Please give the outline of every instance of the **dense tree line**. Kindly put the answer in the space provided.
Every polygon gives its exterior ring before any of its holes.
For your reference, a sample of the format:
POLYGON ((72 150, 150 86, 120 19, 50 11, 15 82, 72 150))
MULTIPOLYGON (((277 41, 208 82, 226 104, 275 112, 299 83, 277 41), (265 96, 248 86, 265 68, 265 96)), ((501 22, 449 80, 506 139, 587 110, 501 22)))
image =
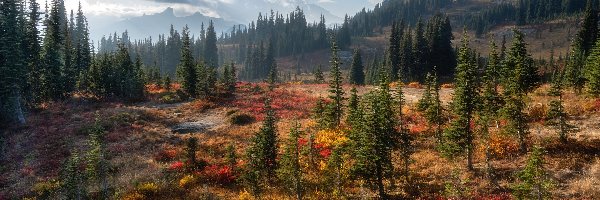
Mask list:
POLYGON ((389 48, 383 62, 375 59, 374 63, 367 67, 366 77, 367 83, 376 84, 383 69, 389 75, 390 80, 395 81, 400 79, 404 82, 425 82, 426 74, 430 72, 435 68, 437 73, 442 77, 447 79, 452 77, 456 63, 456 54, 451 41, 453 38, 449 17, 439 14, 433 17, 426 23, 420 20, 417 23, 415 28, 413 29, 402 21, 392 24, 391 35, 389 39, 389 48), (386 63, 390 65, 389 72, 385 67, 386 63))
POLYGON ((34 1, 28 1, 26 6, 25 1, 16 1, 8 0, 2 2, 0 17, 1 32, 2 36, 0 40, 0 60, 2 69, 0 102, 2 113, 2 121, 16 121, 24 124, 24 111, 29 107, 34 107, 41 102, 65 99, 75 92, 78 78, 88 67, 92 61, 92 49, 89 43, 89 33, 86 20, 80 5, 76 15, 72 10, 69 20, 62 0, 55 0, 51 2, 51 7, 42 20, 39 5, 34 1), (43 26, 45 30, 38 30, 39 25, 43 26))

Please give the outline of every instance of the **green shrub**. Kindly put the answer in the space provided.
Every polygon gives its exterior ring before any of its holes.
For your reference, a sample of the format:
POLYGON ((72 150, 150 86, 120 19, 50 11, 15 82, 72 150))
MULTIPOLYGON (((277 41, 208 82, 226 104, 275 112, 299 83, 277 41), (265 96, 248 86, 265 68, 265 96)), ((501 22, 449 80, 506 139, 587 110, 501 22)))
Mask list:
POLYGON ((255 120, 256 119, 252 116, 248 114, 244 113, 236 113, 232 115, 231 114, 230 120, 231 124, 235 125, 239 125, 241 126, 250 124, 254 122, 255 120))

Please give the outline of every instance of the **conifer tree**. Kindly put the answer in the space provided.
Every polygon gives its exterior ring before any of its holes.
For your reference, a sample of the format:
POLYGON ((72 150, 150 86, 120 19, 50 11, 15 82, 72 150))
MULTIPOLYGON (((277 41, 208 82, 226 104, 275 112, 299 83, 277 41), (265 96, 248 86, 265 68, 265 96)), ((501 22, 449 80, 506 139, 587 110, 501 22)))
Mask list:
POLYGON ((583 24, 576 37, 572 48, 571 57, 566 67, 565 74, 567 83, 571 86, 575 88, 578 93, 582 93, 581 92, 586 83, 586 59, 592 52, 595 45, 594 45, 598 37, 598 11, 594 9, 590 1, 588 0, 586 9, 584 15, 584 19, 583 24))
POLYGON ((319 65, 318 66, 314 73, 315 83, 320 84, 324 83, 325 81, 322 69, 322 67, 323 66, 319 65))
POLYGON ((106 147, 104 139, 105 131, 101 124, 98 116, 96 116, 96 119, 92 127, 89 132, 89 137, 88 144, 91 148, 86 153, 85 157, 86 163, 86 168, 87 176, 90 180, 97 181, 99 186, 102 199, 109 199, 108 172, 109 168, 110 168, 108 160, 106 158, 106 147))
POLYGON ((265 108, 264 108, 266 116, 260 129, 252 139, 251 144, 246 153, 248 163, 247 166, 247 171, 245 175, 245 181, 255 195, 260 193, 263 186, 266 182, 272 182, 275 177, 278 164, 277 160, 278 148, 277 144, 278 140, 278 136, 276 126, 276 118, 275 113, 271 106, 271 99, 267 98, 265 102, 265 108))
POLYGON ((230 169, 235 172, 237 171, 237 166, 238 160, 237 162, 238 157, 235 150, 235 146, 232 144, 231 144, 227 146, 226 153, 227 151, 226 158, 227 162, 230 169))
POLYGON ((480 109, 478 110, 479 114, 479 119, 478 123, 481 127, 479 131, 480 134, 485 143, 486 176, 492 183, 496 184, 494 174, 494 169, 491 164, 491 148, 490 146, 491 140, 489 127, 491 126, 493 120, 498 117, 498 111, 501 107, 501 98, 497 91, 498 83, 500 54, 498 54, 496 45, 492 40, 490 47, 491 50, 487 66, 484 71, 483 80, 480 109))
POLYGON ((352 87, 351 94, 348 104, 348 115, 346 119, 346 124, 350 126, 351 127, 359 126, 360 123, 362 123, 362 116, 359 106, 359 98, 357 94, 357 89, 352 87))
POLYGON ((187 94, 193 97, 197 96, 196 90, 197 86, 198 79, 196 69, 194 65, 194 58, 192 57, 192 53, 190 47, 191 43, 189 35, 189 29, 186 25, 182 32, 182 37, 183 43, 181 51, 181 57, 177 72, 178 72, 178 76, 180 80, 182 88, 187 94))
POLYGON ((80 168, 82 163, 82 159, 78 152, 74 151, 71 155, 66 162, 62 172, 61 173, 61 193, 64 198, 69 199, 76 199, 78 200, 87 198, 86 184, 87 178, 84 172, 80 168))
POLYGON ((471 124, 473 120, 478 96, 477 79, 477 64, 472 52, 468 45, 469 45, 469 39, 465 30, 462 41, 462 45, 459 51, 458 58, 458 63, 456 71, 455 84, 455 89, 452 100, 452 109, 455 119, 451 122, 451 126, 444 134, 444 147, 445 153, 450 155, 466 151, 467 155, 467 168, 472 171, 473 167, 472 158, 473 156, 474 146, 473 142, 474 136, 471 124))
POLYGON ((331 65, 330 78, 331 78, 329 86, 330 87, 329 92, 330 93, 329 97, 332 101, 332 103, 328 105, 328 111, 327 115, 331 118, 330 121, 331 121, 330 128, 336 127, 340 125, 340 122, 343 115, 343 110, 344 92, 342 86, 342 78, 340 66, 342 64, 340 59, 338 55, 338 48, 335 42, 332 45, 332 55, 330 63, 331 65))
MULTIPOLYGON (((403 161, 403 174, 405 178, 405 182, 410 186, 412 183, 410 177, 410 170, 411 156, 414 152, 414 147, 412 143, 413 139, 409 132, 406 125, 405 118, 403 111, 403 108, 405 104, 404 92, 403 91, 403 84, 397 84, 396 90, 396 94, 397 112, 397 118, 398 120, 397 127, 399 127, 398 134, 398 145, 400 152, 401 157, 403 161)), ((402 79, 402 75, 399 74, 397 78, 402 79)))
POLYGON ((304 188, 303 185, 303 173, 301 169, 300 161, 301 149, 298 142, 301 137, 303 133, 300 129, 300 125, 296 122, 294 126, 290 130, 290 132, 287 140, 285 143, 284 152, 280 160, 280 166, 277 172, 279 179, 283 182, 283 186, 287 189, 289 193, 294 195, 296 199, 301 200, 303 197, 304 188))
POLYGON ((38 25, 40 21, 40 8, 38 3, 34 0, 29 0, 29 10, 28 17, 26 25, 26 31, 25 35, 26 49, 25 54, 27 62, 27 87, 23 88, 23 92, 25 93, 26 102, 28 102, 31 104, 35 104, 40 103, 41 99, 40 95, 41 85, 40 73, 43 67, 41 61, 40 55, 41 51, 40 36, 40 32, 38 29, 38 25))
POLYGON ((392 22, 391 35, 389 41, 389 56, 391 67, 392 79, 390 80, 394 81, 397 80, 397 76, 399 73, 401 66, 401 51, 403 50, 401 46, 402 34, 403 28, 403 22, 398 23, 394 22, 393 24, 392 22))
POLYGON ((430 76, 427 88, 428 87, 431 90, 430 95, 430 100, 429 105, 424 111, 425 117, 430 125, 431 126, 435 126, 435 131, 434 129, 435 136, 438 141, 438 145, 441 145, 442 141, 442 127, 445 121, 444 119, 442 103, 440 99, 440 86, 437 76, 436 69, 434 68, 433 75, 428 75, 430 76))
POLYGON ((19 19, 21 15, 20 8, 21 1, 12 0, 2 1, 2 6, 0 6, 0 124, 7 124, 10 122, 20 124, 25 124, 25 119, 21 103, 22 99, 22 87, 27 82, 24 82, 27 71, 27 65, 22 49, 23 34, 22 32, 23 22, 19 19))
POLYGON ((547 115, 546 124, 554 127, 558 131, 560 139, 563 143, 567 143, 569 134, 577 131, 577 127, 573 125, 568 123, 568 114, 565 110, 563 104, 563 73, 556 67, 554 75, 552 82, 552 90, 550 93, 551 96, 559 97, 556 99, 551 101, 549 110, 547 115))
POLYGON ((362 56, 359 49, 356 49, 354 53, 352 65, 350 71, 350 82, 351 84, 360 85, 364 85, 365 83, 364 64, 363 66, 362 56))
POLYGON ((508 133, 515 135, 518 137, 520 145, 520 152, 525 153, 527 149, 526 144, 527 135, 529 134, 527 122, 527 115, 523 112, 526 105, 524 99, 527 95, 530 92, 538 86, 540 82, 540 76, 538 75, 538 71, 527 52, 526 45, 523 38, 523 34, 519 30, 514 30, 514 34, 513 43, 506 56, 506 58, 503 64, 504 74, 503 88, 504 88, 505 105, 503 109, 504 118, 508 120, 508 123, 505 129, 508 133))
POLYGON ((208 67, 216 68, 218 65, 219 60, 217 44, 217 38, 216 33, 214 27, 213 21, 211 20, 208 27, 206 31, 206 38, 204 44, 204 61, 208 67))
POLYGON ((543 150, 535 145, 528 159, 525 167, 522 171, 518 172, 516 177, 519 181, 517 184, 513 185, 513 194, 518 200, 525 199, 536 199, 538 200, 549 199, 550 195, 550 191, 553 186, 553 184, 544 167, 545 162, 543 156, 543 150))
POLYGON ((417 110, 421 112, 423 112, 425 111, 431 106, 432 102, 432 92, 431 94, 432 89, 431 86, 433 86, 429 83, 432 83, 433 77, 431 74, 432 73, 427 73, 426 80, 426 87, 424 91, 423 92, 422 98, 418 101, 417 106, 417 110))
POLYGON ((45 21, 46 29, 42 53, 42 59, 44 63, 43 75, 42 76, 42 94, 45 100, 57 100, 63 98, 62 83, 62 76, 61 69, 64 69, 65 62, 63 53, 61 52, 64 36, 61 31, 61 1, 57 0, 53 0, 51 9, 47 20, 45 21))
POLYGON ((587 93, 594 97, 600 97, 600 40, 598 40, 595 45, 590 54, 587 60, 585 67, 585 76, 587 80, 586 87, 587 93))

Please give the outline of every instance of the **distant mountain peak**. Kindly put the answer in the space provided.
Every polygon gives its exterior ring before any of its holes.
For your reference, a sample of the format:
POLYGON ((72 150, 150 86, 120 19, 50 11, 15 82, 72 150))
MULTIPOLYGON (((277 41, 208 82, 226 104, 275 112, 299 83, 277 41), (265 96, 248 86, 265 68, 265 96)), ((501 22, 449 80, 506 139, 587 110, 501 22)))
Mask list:
POLYGON ((174 16, 175 16, 174 11, 175 10, 171 7, 166 8, 161 14, 163 15, 174 16))

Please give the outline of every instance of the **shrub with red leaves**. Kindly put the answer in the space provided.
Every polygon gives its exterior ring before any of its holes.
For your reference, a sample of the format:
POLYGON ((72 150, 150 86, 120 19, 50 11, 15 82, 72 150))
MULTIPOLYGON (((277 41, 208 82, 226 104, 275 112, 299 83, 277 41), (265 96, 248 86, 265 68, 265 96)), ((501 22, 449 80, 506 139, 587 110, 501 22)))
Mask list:
POLYGON ((159 162, 168 162, 174 160, 177 155, 177 151, 175 150, 170 149, 166 149, 160 151, 154 155, 154 159, 159 162))
POLYGON ((216 184, 223 185, 227 185, 235 182, 236 178, 236 177, 232 169, 228 166, 227 166, 210 165, 204 169, 203 174, 206 178, 208 180, 216 184))
POLYGON ((167 168, 171 171, 183 171, 184 167, 184 163, 180 161, 178 161, 173 163, 167 168))
POLYGON ((298 118, 300 119, 309 117, 312 109, 317 99, 310 96, 304 92, 296 91, 292 92, 284 89, 276 89, 265 95, 266 91, 262 90, 257 91, 256 88, 264 88, 259 85, 248 84, 241 87, 238 91, 241 97, 232 102, 230 106, 236 107, 245 112, 255 117, 259 121, 264 120, 264 101, 267 96, 272 98, 271 107, 275 110, 278 117, 284 119, 298 118))

